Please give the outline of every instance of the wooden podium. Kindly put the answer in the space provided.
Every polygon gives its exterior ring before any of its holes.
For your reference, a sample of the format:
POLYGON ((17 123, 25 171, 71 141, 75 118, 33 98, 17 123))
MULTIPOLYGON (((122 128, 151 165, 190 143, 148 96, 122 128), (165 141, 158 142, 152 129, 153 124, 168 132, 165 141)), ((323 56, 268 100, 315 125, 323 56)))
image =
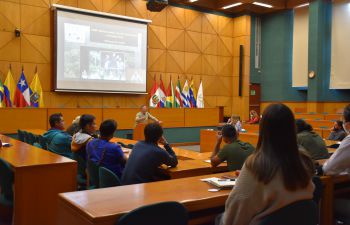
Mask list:
POLYGON ((139 123, 141 124, 137 124, 135 128, 133 130, 133 140, 140 141, 140 140, 144 140, 144 129, 146 125, 147 124, 145 124, 139 123))

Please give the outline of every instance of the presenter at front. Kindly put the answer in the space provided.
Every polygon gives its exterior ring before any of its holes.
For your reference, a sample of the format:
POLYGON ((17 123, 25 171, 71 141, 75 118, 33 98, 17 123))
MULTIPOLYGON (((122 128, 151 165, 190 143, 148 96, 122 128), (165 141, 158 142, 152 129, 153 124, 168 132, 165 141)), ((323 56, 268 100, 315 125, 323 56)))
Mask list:
POLYGON ((153 116, 149 113, 146 105, 142 105, 141 107, 141 111, 136 114, 135 123, 136 121, 135 126, 139 124, 148 124, 149 122, 149 120, 151 120, 155 122, 162 123, 157 118, 153 116))

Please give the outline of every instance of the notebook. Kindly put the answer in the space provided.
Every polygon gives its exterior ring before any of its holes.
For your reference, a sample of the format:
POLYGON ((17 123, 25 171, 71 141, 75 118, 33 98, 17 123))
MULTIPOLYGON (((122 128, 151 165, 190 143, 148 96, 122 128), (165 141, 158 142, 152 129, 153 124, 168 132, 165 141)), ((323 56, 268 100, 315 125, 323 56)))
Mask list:
POLYGON ((227 179, 212 177, 213 178, 209 178, 201 179, 201 181, 210 183, 216 187, 221 188, 232 188, 235 184, 236 180, 234 179, 227 179))

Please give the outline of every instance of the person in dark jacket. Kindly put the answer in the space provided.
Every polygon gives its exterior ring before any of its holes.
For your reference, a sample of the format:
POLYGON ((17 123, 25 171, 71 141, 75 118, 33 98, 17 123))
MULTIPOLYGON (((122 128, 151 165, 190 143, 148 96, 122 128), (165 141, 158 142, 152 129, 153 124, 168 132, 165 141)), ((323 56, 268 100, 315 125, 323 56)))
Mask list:
POLYGON ((329 158, 329 154, 326 145, 324 141, 317 133, 313 132, 313 130, 312 126, 301 119, 298 119, 297 121, 296 119, 297 139, 298 145, 303 149, 308 152, 312 159, 316 160, 321 159, 325 159, 329 158))
POLYGON ((125 185, 143 183, 151 182, 164 179, 161 172, 160 166, 163 164, 173 167, 177 166, 178 162, 175 154, 169 144, 163 136, 163 130, 161 126, 157 123, 151 123, 145 126, 144 133, 145 141, 141 141, 137 142, 133 148, 125 167, 122 177, 122 184, 125 185), (158 142, 164 146, 164 149, 158 146, 158 142))
POLYGON ((334 127, 333 127, 329 136, 327 139, 329 140, 338 141, 342 141, 347 135, 343 128, 343 122, 338 120, 334 123, 334 127))

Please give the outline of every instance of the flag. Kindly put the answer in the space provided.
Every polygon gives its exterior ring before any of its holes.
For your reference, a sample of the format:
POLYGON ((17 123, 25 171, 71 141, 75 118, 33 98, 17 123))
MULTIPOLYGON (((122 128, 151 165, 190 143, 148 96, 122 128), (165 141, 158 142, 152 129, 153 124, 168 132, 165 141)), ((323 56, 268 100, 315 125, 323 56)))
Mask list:
POLYGON ((44 106, 43 94, 41 84, 39 78, 39 77, 37 70, 32 81, 30 85, 30 90, 31 88, 32 93, 30 97, 31 105, 34 107, 38 107, 43 108, 44 106))
POLYGON ((12 106, 14 102, 14 98, 16 87, 16 85, 12 75, 11 68, 10 68, 7 74, 7 76, 4 83, 4 92, 6 99, 5 97, 5 102, 7 107, 12 107, 12 106))
POLYGON ((181 86, 179 78, 178 79, 178 80, 175 92, 174 107, 177 108, 183 107, 183 104, 181 98, 182 93, 181 90, 181 86))
POLYGON ((163 108, 165 107, 166 103, 166 98, 164 85, 161 76, 160 79, 160 84, 158 88, 158 92, 160 101, 159 100, 158 107, 163 108))
POLYGON ((6 107, 5 98, 4 87, 0 79, 0 108, 5 107, 6 107))
POLYGON ((16 107, 24 107, 31 106, 30 98, 31 94, 31 91, 26 80, 24 73, 23 69, 19 80, 17 84, 16 90, 14 98, 14 105, 16 105, 16 107))
POLYGON ((196 90, 194 86, 194 81, 192 78, 189 90, 189 94, 190 98, 189 99, 190 103, 190 107, 192 108, 196 108, 197 107, 196 102, 196 90))
POLYGON ((190 100, 189 90, 188 81, 186 80, 184 85, 183 88, 181 95, 181 99, 183 104, 183 107, 187 108, 191 107, 190 106, 189 98, 190 100))
POLYGON ((171 108, 174 107, 174 90, 173 85, 171 77, 170 80, 167 91, 166 92, 166 106, 167 108, 171 108))
POLYGON ((157 107, 160 100, 158 90, 158 85, 156 79, 154 79, 154 83, 152 88, 150 92, 150 95, 149 106, 155 108, 157 107))
POLYGON ((203 93, 202 80, 201 80, 197 95, 197 101, 196 99, 197 107, 200 108, 204 108, 204 97, 203 93))

